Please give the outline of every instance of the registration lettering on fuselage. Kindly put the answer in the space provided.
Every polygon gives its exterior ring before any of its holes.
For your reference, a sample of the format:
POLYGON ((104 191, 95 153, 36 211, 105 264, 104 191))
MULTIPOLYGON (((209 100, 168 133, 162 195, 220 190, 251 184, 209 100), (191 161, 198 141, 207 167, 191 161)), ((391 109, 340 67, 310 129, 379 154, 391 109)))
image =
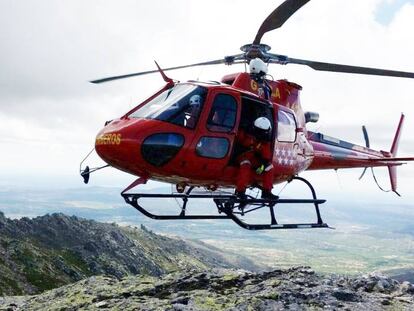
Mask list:
POLYGON ((96 145, 119 145, 121 142, 122 138, 121 134, 113 133, 108 133, 97 137, 96 140, 96 145))

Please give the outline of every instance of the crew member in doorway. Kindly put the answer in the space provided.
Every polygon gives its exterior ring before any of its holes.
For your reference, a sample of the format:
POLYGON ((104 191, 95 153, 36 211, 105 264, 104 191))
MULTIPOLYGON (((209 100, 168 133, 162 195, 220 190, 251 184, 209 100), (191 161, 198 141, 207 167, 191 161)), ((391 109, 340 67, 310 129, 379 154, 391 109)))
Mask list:
POLYGON ((252 134, 248 133, 244 130, 240 128, 236 143, 243 148, 243 152, 237 157, 237 162, 240 167, 236 187, 236 195, 243 199, 247 198, 245 192, 248 185, 251 180, 251 174, 254 173, 262 176, 262 182, 263 186, 262 191, 262 199, 277 199, 278 197, 272 194, 273 182, 272 147, 271 149, 271 131, 272 133, 271 123, 269 119, 265 117, 259 117, 254 121, 252 134))

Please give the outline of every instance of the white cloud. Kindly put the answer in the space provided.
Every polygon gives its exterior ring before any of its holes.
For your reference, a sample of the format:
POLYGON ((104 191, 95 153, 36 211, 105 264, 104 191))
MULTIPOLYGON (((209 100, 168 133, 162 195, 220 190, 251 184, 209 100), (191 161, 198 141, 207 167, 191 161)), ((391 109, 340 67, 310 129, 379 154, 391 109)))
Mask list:
MULTIPOLYGON (((239 53, 238 47, 252 41, 261 22, 281 1, 262 1, 258 6, 247 0, 211 1, 93 1, 30 1, 20 2, 5 0, 0 3, 0 124, 1 139, 0 172, 31 172, 75 174, 78 163, 91 147, 96 133, 105 121, 121 115, 158 89, 163 83, 158 75, 143 77, 100 85, 89 84, 86 80, 117 74, 153 69, 153 58, 164 67, 221 58, 225 55, 239 53)), ((351 1, 341 0, 319 0, 309 2, 280 29, 265 35, 262 41, 272 46, 272 52, 300 58, 410 71, 414 71, 414 42, 412 33, 414 17, 414 5, 407 3, 395 15, 391 23, 385 26, 378 23, 374 17, 381 0, 351 1)), ((389 148, 400 112, 406 112, 406 124, 400 150, 414 153, 410 133, 414 131, 413 80, 362 76, 317 72, 305 67, 289 66, 272 66, 271 71, 276 78, 286 78, 303 85, 302 102, 305 109, 321 112, 321 120, 314 128, 331 135, 356 142, 363 142, 360 124, 368 125, 372 144, 381 149, 389 148)), ((227 73, 243 70, 243 66, 190 68, 168 74, 181 80, 199 78, 203 80, 218 80, 227 73)), ((315 185, 323 183, 329 185, 332 191, 340 193, 340 189, 334 187, 335 175, 309 173, 315 176, 315 185)), ((406 183, 414 171, 409 165, 404 170, 406 183)), ((360 173, 346 173, 350 182, 360 173)), ((366 181, 362 187, 372 190, 366 181)), ((344 188, 353 186, 344 182, 344 188)))

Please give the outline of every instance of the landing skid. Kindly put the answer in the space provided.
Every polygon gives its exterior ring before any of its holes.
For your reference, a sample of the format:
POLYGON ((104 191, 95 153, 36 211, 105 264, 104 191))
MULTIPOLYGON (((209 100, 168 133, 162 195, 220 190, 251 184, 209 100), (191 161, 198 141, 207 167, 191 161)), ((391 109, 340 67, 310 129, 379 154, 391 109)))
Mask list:
POLYGON ((125 191, 121 193, 125 201, 147 217, 158 220, 207 220, 228 219, 232 220, 242 228, 250 230, 300 229, 309 228, 330 228, 327 224, 322 221, 319 209, 319 204, 324 204, 326 200, 317 199, 315 191, 311 184, 303 178, 299 177, 295 177, 291 180, 298 180, 303 182, 310 188, 312 195, 312 199, 277 199, 273 200, 259 199, 249 196, 245 199, 241 199, 235 195, 227 194, 190 194, 195 187, 190 187, 186 193, 164 194, 132 193, 125 193, 125 191), (275 207, 280 204, 314 204, 317 219, 315 223, 283 224, 279 224, 276 219, 275 207), (173 199, 182 201, 179 214, 169 215, 161 215, 152 213, 143 207, 138 201, 143 198, 173 199), (197 215, 187 214, 187 205, 189 201, 199 200, 200 199, 212 199, 216 206, 219 215, 197 215), (263 208, 269 208, 270 216, 270 224, 249 224, 240 217, 263 208))

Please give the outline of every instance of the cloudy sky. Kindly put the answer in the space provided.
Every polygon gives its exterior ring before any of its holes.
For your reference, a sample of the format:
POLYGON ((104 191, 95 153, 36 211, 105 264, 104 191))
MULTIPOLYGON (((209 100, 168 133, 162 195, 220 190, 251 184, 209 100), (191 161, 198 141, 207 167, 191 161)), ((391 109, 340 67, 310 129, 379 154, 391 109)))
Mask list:
MULTIPOLYGON (((260 1, 260 8, 248 0, 171 1, 77 1, 30 1, 0 0, 0 185, 31 185, 40 183, 67 186, 81 186, 78 171, 79 162, 92 149, 96 134, 106 121, 121 115, 157 90, 164 83, 158 75, 146 76, 99 85, 89 84, 88 80, 107 76, 154 69, 153 60, 157 60, 161 66, 172 66, 221 58, 226 55, 239 53, 239 46, 252 41, 260 24, 282 0, 260 1)), ((272 52, 298 58, 409 71, 414 71, 414 1, 402 0, 312 0, 289 20, 282 28, 265 35, 262 42, 272 46, 272 52)), ((353 142, 363 144, 361 124, 367 125, 373 148, 388 150, 401 112, 406 113, 406 122, 400 147, 400 155, 414 155, 414 80, 316 72, 308 68, 295 65, 275 66, 269 70, 275 78, 285 78, 303 85, 302 102, 305 110, 319 111, 321 119, 312 129, 353 142)), ((363 198, 395 200, 393 196, 380 194, 369 177, 363 183, 357 180, 361 170, 306 174, 323 193, 347 196, 357 193, 363 198)), ((226 66, 195 68, 172 72, 168 75, 183 81, 191 79, 218 80, 225 74, 245 70, 242 65, 230 67, 226 66)), ((113 170, 92 177, 92 185, 124 185, 133 180, 131 176, 113 170)), ((400 190, 406 197, 399 202, 410 202, 414 165, 407 165, 400 171, 400 190)), ((379 173, 381 181, 388 187, 387 175, 379 173)))

